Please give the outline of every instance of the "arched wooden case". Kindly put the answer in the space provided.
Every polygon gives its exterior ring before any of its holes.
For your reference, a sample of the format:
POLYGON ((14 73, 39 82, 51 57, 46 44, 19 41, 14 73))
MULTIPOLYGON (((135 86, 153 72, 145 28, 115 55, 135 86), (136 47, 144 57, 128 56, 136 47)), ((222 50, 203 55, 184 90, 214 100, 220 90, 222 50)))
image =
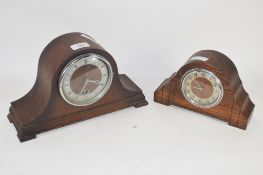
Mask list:
POLYGON ((18 133, 18 138, 22 141, 30 140, 36 137, 36 134, 73 123, 98 116, 132 106, 140 107, 148 104, 140 88, 124 74, 119 74, 116 63, 112 56, 94 40, 87 35, 80 33, 69 33, 58 37, 49 43, 43 51, 39 59, 38 72, 36 81, 32 89, 23 97, 11 103, 10 112, 8 116, 9 120, 13 123, 18 133), (113 73, 112 83, 107 92, 100 100, 90 105, 84 106, 73 106, 65 102, 59 92, 59 78, 63 68, 74 58, 85 53, 94 53, 103 56, 111 65, 113 73), (78 48, 71 48, 77 43, 84 43, 88 43, 88 44, 78 48))
POLYGON ((191 56, 187 62, 176 72, 169 78, 165 79, 162 83, 156 90, 154 94, 154 101, 166 105, 173 105, 188 109, 193 111, 214 117, 222 120, 228 122, 229 125, 243 129, 247 129, 246 128, 251 116, 254 106, 243 86, 238 74, 238 72, 234 64, 228 57, 223 54, 216 51, 210 50, 204 50, 198 52, 191 56), (201 108, 191 104, 191 103, 186 100, 181 90, 183 74, 194 68, 199 68, 208 70, 214 73, 221 81, 223 86, 224 94, 222 99, 219 104, 213 107, 209 108, 201 108), (204 57, 208 60, 193 59, 197 57, 204 57))

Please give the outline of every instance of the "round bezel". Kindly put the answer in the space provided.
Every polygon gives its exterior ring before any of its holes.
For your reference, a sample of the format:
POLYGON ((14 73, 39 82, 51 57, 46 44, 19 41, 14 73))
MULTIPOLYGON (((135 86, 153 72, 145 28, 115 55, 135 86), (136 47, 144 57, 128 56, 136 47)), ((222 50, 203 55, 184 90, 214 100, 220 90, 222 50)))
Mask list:
MULTIPOLYGON (((60 94, 65 101, 70 104, 74 106, 85 106, 90 105, 96 102, 102 98, 107 92, 111 85, 113 77, 113 73, 111 65, 108 60, 103 57, 103 56, 93 53, 86 53, 88 54, 83 54, 76 57, 67 64, 62 71, 60 75, 59 82, 59 90, 60 94), (67 98, 67 96, 64 92, 63 87, 63 82, 65 78, 65 74, 71 67, 72 66, 79 61, 83 59, 97 59, 101 61, 106 65, 108 73, 108 77, 107 82, 102 91, 96 96, 87 101, 79 103, 76 103, 67 98)), ((75 72, 77 70, 76 68, 75 72)))
POLYGON ((198 68, 194 68, 186 72, 183 76, 181 82, 181 90, 184 96, 187 100, 189 102, 194 105, 198 107, 205 108, 209 108, 214 107, 220 103, 223 97, 224 93, 223 86, 219 78, 212 72, 205 69, 198 68), (219 94, 217 98, 213 103, 209 104, 203 104, 199 103, 192 99, 189 95, 190 94, 185 91, 185 83, 184 83, 186 79, 189 75, 191 75, 195 73, 200 73, 200 72, 204 73, 209 77, 213 78, 216 82, 220 90, 219 94))

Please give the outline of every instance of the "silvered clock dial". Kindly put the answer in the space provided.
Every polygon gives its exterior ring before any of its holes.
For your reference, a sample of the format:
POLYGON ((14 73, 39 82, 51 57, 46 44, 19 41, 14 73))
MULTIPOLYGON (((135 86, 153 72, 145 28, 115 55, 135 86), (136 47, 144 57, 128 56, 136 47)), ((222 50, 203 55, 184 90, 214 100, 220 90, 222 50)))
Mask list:
POLYGON ((223 96, 223 88, 222 84, 220 80, 216 75, 209 71, 208 70, 195 68, 185 73, 182 80, 182 89, 183 94, 188 101, 194 105, 198 106, 199 107, 208 108, 216 106, 221 100, 223 96))
POLYGON ((67 65, 62 72, 60 76, 59 85, 60 94, 66 102, 72 105, 77 106, 82 106, 89 105, 96 102, 103 97, 109 88, 111 84, 113 75, 111 66, 107 60, 103 57, 97 54, 86 54, 78 56, 69 63, 67 65))

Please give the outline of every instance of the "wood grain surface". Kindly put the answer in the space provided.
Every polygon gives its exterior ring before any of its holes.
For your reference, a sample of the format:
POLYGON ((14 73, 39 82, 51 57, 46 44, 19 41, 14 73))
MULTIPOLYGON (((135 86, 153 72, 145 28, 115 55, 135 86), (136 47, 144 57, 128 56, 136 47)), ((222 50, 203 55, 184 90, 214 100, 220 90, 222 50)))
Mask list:
POLYGON ((37 79, 32 89, 23 97, 11 103, 10 112, 8 115, 9 120, 13 123, 18 133, 18 137, 21 142, 35 138, 36 134, 73 123, 88 119, 125 108, 132 106, 140 107, 148 104, 142 91, 136 84, 125 75, 119 75, 116 63, 112 56, 94 40, 89 37, 83 37, 82 33, 69 33, 58 37, 49 43, 43 51, 39 59, 37 79), (94 53, 102 56, 108 60, 112 67, 113 75, 112 83, 106 94, 98 101, 90 105, 84 106, 73 106, 64 101, 59 92, 59 77, 64 67, 73 59, 78 56, 87 53, 94 53), (85 47, 75 50, 70 47, 74 44, 83 42, 87 42, 91 47, 85 47))
POLYGON ((203 50, 198 52, 191 56, 188 60, 177 72, 173 73, 171 77, 164 80, 161 84, 156 90, 154 94, 154 101, 166 105, 173 105, 181 107, 219 119, 228 122, 229 125, 242 129, 246 129, 249 121, 252 115, 253 110, 255 105, 253 103, 250 99, 248 94, 245 90, 239 77, 238 72, 234 64, 228 57, 221 53, 216 51, 210 50, 203 50), (181 90, 182 82, 182 78, 185 73, 194 68, 199 68, 208 70, 212 72, 220 79, 223 86, 224 94, 223 98, 219 104, 213 107, 209 108, 201 108, 191 104, 185 98, 181 90), (209 58, 205 62, 204 60, 192 59, 192 58, 197 56, 209 58))

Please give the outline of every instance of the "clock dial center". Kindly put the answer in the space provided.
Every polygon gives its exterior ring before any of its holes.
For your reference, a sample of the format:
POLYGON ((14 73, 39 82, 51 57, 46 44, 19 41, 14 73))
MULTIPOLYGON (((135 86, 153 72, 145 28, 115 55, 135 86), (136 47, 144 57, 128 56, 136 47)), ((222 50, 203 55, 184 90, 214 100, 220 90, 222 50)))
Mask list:
POLYGON ((191 83, 191 89, 194 94, 200 98, 205 99, 210 97, 213 93, 213 87, 211 82, 207 79, 202 77, 197 77, 199 78, 195 78, 191 83))
POLYGON ((100 70, 97 66, 89 64, 87 65, 82 66, 78 69, 72 74, 70 82, 70 86, 73 92, 74 92, 77 94, 81 95, 93 92, 99 85, 102 77, 102 75, 100 70))

